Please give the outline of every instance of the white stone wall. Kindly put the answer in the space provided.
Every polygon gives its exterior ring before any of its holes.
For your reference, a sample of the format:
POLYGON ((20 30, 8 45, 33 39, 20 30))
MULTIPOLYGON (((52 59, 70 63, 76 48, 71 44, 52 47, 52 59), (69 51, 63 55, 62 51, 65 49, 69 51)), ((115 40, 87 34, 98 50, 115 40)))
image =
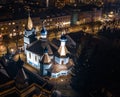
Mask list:
POLYGON ((38 69, 40 69, 40 63, 39 62, 40 56, 37 55, 31 52, 26 50, 27 56, 26 54, 27 58, 27 63, 28 63, 34 67, 38 69), (29 53, 31 53, 31 58, 29 57, 29 53), (36 57, 37 60, 35 60, 35 55, 36 57))
POLYGON ((69 61, 69 57, 64 58, 60 58, 55 56, 55 62, 59 63, 57 64, 62 64, 63 61, 63 64, 67 64, 69 61))
POLYGON ((26 51, 27 45, 31 43, 30 42, 29 38, 28 38, 24 36, 24 48, 25 54, 27 54, 26 51))
POLYGON ((24 43, 30 44, 29 38, 25 37, 24 38, 24 43))
POLYGON ((47 34, 42 35, 41 33, 41 38, 47 38, 47 34))
POLYGON ((61 46, 65 46, 66 42, 67 41, 61 40, 61 46))
POLYGON ((51 77, 54 78, 56 78, 60 76, 68 75, 68 70, 65 70, 61 71, 57 73, 51 73, 51 77))
POLYGON ((43 69, 43 75, 47 75, 48 74, 47 69, 48 69, 53 65, 51 64, 47 65, 49 64, 44 64, 43 69))

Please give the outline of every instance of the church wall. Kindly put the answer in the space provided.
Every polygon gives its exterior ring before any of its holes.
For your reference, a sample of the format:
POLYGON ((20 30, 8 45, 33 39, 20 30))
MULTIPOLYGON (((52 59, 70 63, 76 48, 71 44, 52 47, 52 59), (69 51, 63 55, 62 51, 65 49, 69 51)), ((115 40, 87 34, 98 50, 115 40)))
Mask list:
POLYGON ((30 44, 29 38, 25 37, 24 36, 24 41, 25 43, 30 44))
POLYGON ((27 56, 27 63, 28 63, 34 67, 39 69, 40 68, 40 64, 39 61, 40 57, 37 55, 31 52, 26 50, 27 56), (31 56, 31 57, 30 58, 30 56, 31 56), (35 57, 36 57, 36 58, 35 59, 35 57))
POLYGON ((47 75, 48 74, 47 69, 49 69, 50 68, 52 64, 47 65, 49 64, 44 64, 43 68, 44 70, 43 71, 43 75, 47 75))
POLYGON ((58 64, 62 64, 63 61, 63 64, 67 64, 69 60, 69 57, 65 58, 63 58, 55 57, 55 60, 58 64))
POLYGON ((27 37, 33 34, 34 31, 35 33, 35 29, 33 28, 34 29, 27 31, 26 29, 24 33, 26 37, 27 37))
POLYGON ((51 77, 54 78, 56 78, 63 75, 63 76, 68 74, 68 70, 63 70, 57 73, 51 73, 51 77))
POLYGON ((24 50, 25 54, 27 54, 26 49, 27 45, 28 44, 24 43, 24 50))

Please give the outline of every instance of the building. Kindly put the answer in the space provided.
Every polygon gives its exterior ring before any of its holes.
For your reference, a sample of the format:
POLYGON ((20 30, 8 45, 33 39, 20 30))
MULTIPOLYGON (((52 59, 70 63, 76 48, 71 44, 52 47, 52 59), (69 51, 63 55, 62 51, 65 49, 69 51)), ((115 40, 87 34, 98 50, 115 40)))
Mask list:
POLYGON ((24 46, 25 50, 24 48, 26 54, 26 50, 27 46, 36 40, 37 40, 36 36, 36 32, 34 28, 33 29, 33 24, 29 14, 28 19, 28 20, 26 28, 24 35, 24 46))
POLYGON ((102 17, 102 9, 100 9, 94 8, 94 9, 86 12, 82 11, 80 13, 82 14, 78 14, 78 19, 77 23, 80 24, 82 24, 92 22, 100 21, 102 17))
POLYGON ((31 21, 30 17, 28 17, 28 23, 27 27, 28 27, 25 31, 24 40, 25 54, 26 52, 27 63, 28 63, 32 66, 38 69, 39 71, 40 69, 40 74, 43 76, 49 76, 53 78, 56 78, 63 75, 68 75, 74 64, 73 60, 72 59, 71 57, 70 59, 70 52, 67 50, 66 45, 67 38, 66 37, 64 34, 62 34, 60 39, 60 43, 59 47, 57 46, 47 39, 47 31, 43 23, 43 26, 40 33, 40 38, 37 40, 35 40, 36 35, 32 33, 36 32, 32 29, 34 29, 32 25, 33 25, 31 21), (30 41, 33 40, 35 41, 30 41), (29 27, 29 31, 28 29, 29 27), (31 37, 32 36, 34 37, 31 37))
MULTIPOLYGON (((46 29, 50 30, 54 29, 58 29, 58 27, 62 28, 63 27, 70 27, 70 22, 71 16, 69 14, 65 13, 50 14, 46 12, 43 12, 48 14, 43 15, 45 14, 41 13, 42 15, 39 16, 41 17, 33 17, 33 19, 32 19, 34 23, 34 27, 36 30, 36 32, 41 31, 39 30, 43 27, 41 26, 43 21, 44 20, 45 20, 47 24, 46 25, 46 29), (65 26, 60 26, 63 24, 65 26)), ((1 21, 0 24, 0 30, 3 35, 10 35, 8 36, 13 37, 17 35, 17 34, 22 35, 24 34, 25 24, 26 26, 27 19, 23 18, 24 19, 17 19, 13 20, 1 21), (18 30, 17 28, 18 26, 18 30)))
POLYGON ((24 63, 21 59, 20 56, 16 62, 15 60, 14 62, 13 57, 8 51, 4 56, 0 58, 0 77, 1 75, 0 80, 0 97, 37 97, 35 96, 44 97, 50 97, 52 94, 53 89, 54 89, 53 85, 50 84, 49 85, 47 81, 37 76, 30 71, 28 70, 24 67, 24 63))
MULTIPOLYGON (((78 9, 77 11, 73 9, 64 9, 66 10, 62 9, 48 9, 48 10, 44 8, 40 8, 39 11, 37 8, 37 12, 35 9, 34 11, 36 12, 32 12, 34 10, 31 10, 32 15, 32 19, 34 23, 34 29, 36 29, 36 33, 39 32, 42 27, 42 25, 41 27, 43 21, 45 20, 46 22, 46 29, 49 31, 60 28, 68 28, 72 26, 70 25, 76 25, 83 24, 87 22, 91 22, 91 17, 94 16, 94 20, 97 21, 99 21, 101 19, 102 15, 102 10, 100 9, 99 11, 98 9, 90 10, 92 8, 87 9, 88 7, 89 6, 86 6, 81 9, 78 9), (38 15, 36 16, 33 15, 33 14, 37 13, 36 14, 38 15), (82 9, 86 9, 86 10, 81 11, 83 10, 82 9)), ((16 36, 19 32, 19 35, 23 35, 24 33, 25 26, 27 21, 26 15, 24 12, 21 17, 20 14, 21 16, 21 11, 20 13, 19 18, 15 18, 16 16, 9 17, 8 15, 4 15, 7 17, 3 19, 1 17, 0 22, 0 32, 4 35, 10 35, 8 36, 13 37, 16 36), (7 18, 9 19, 6 19, 7 18)))

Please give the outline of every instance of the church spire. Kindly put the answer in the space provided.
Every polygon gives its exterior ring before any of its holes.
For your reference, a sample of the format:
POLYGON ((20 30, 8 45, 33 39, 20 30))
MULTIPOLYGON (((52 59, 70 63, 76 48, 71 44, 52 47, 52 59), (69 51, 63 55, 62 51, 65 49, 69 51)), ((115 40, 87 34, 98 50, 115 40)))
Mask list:
POLYGON ((33 26, 33 24, 32 20, 30 16, 30 12, 28 13, 28 17, 27 28, 28 30, 32 30, 33 26))
POLYGON ((46 22, 44 21, 43 21, 41 33, 41 38, 47 38, 47 31, 44 24, 46 22))
POLYGON ((60 39, 61 43, 61 44, 58 50, 58 52, 60 55, 61 56, 67 56, 65 55, 69 52, 68 51, 65 45, 67 40, 66 35, 65 37, 64 33, 63 31, 60 39))
POLYGON ((47 46, 44 50, 44 54, 42 59, 41 62, 45 64, 49 64, 51 61, 50 56, 48 54, 48 49, 47 46))

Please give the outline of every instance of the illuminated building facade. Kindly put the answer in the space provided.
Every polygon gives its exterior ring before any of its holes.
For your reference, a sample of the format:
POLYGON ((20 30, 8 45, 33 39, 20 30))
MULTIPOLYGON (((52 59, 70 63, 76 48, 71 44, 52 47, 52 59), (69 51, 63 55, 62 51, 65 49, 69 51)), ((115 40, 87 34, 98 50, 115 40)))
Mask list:
POLYGON ((30 16, 29 14, 28 19, 28 20, 26 28, 24 35, 24 50, 26 54, 26 49, 28 45, 32 43, 33 41, 37 40, 36 36, 36 32, 34 28, 33 29, 33 24, 31 19, 30 16))
MULTIPOLYGON (((62 27, 61 25, 65 25, 63 27, 70 27, 70 22, 71 16, 69 15, 63 15, 58 14, 54 15, 49 15, 51 16, 47 15, 49 16, 38 18, 40 17, 35 17, 33 18, 34 26, 36 30, 36 32, 40 31, 41 27, 42 28, 41 24, 42 26, 42 21, 45 20, 47 22, 46 27, 46 29, 51 30, 55 28, 56 28, 57 30, 58 26, 62 27)), ((3 35, 9 35, 11 37, 16 36, 17 33, 19 33, 19 35, 23 35, 24 33, 25 26, 27 21, 27 19, 20 19, 18 20, 12 20, 1 22, 0 23, 0 30, 3 35), (18 29, 16 29, 16 26, 18 26, 18 29)))
MULTIPOLYGON (((55 78, 56 78, 63 75, 68 75, 70 71, 74 64, 73 60, 69 57, 70 53, 67 49, 66 47, 66 43, 67 39, 65 35, 63 34, 61 35, 60 42, 60 46, 58 47, 47 39, 47 31, 45 27, 44 28, 44 24, 43 26, 40 33, 40 39, 39 39, 35 41, 34 39, 34 42, 30 43, 31 38, 30 35, 31 37, 32 28, 28 31, 27 36, 28 36, 26 40, 26 30, 25 32, 24 39, 24 43, 25 51, 27 59, 27 63, 28 63, 32 66, 38 69, 39 70, 40 70, 41 75, 44 76, 49 76, 55 78), (28 43, 27 45, 26 47, 26 43, 28 43)), ((27 25, 31 25, 33 24, 29 24, 27 25)), ((31 23, 33 22, 28 22, 31 23)))
MULTIPOLYGON (((63 12, 59 12, 59 11, 53 14, 54 13, 48 13, 44 12, 45 14, 44 16, 41 12, 40 15, 40 17, 33 17, 32 19, 34 23, 34 29, 36 29, 36 33, 39 32, 42 27, 42 25, 41 27, 43 21, 45 20, 46 22, 46 28, 47 30, 58 29, 58 27, 63 28, 68 28, 72 25, 70 24, 76 25, 76 24, 80 25, 78 24, 83 24, 87 22, 91 22, 91 18, 94 14, 94 17, 93 17, 95 21, 99 21, 101 17, 102 13, 102 10, 99 10, 95 9, 97 10, 85 11, 79 11, 66 13, 62 11, 63 12)), ((25 19, 11 20, 0 22, 0 32, 4 35, 9 35, 11 37, 16 36, 19 32, 19 35, 23 35, 24 34, 25 24, 26 26, 27 19, 23 18, 25 19), (18 30, 17 28, 18 26, 18 30)))
MULTIPOLYGON (((16 34, 19 33, 19 35, 23 35, 24 33, 25 25, 27 21, 27 19, 21 19, 17 20, 11 20, 0 22, 0 26, 1 30, 0 28, 2 35, 9 35, 11 37, 18 35, 16 34), (18 25, 18 30, 17 28, 18 25)), ((37 21, 35 23, 37 26, 39 22, 38 22, 40 19, 38 17, 36 18, 37 17, 33 18, 33 21, 37 21)))

